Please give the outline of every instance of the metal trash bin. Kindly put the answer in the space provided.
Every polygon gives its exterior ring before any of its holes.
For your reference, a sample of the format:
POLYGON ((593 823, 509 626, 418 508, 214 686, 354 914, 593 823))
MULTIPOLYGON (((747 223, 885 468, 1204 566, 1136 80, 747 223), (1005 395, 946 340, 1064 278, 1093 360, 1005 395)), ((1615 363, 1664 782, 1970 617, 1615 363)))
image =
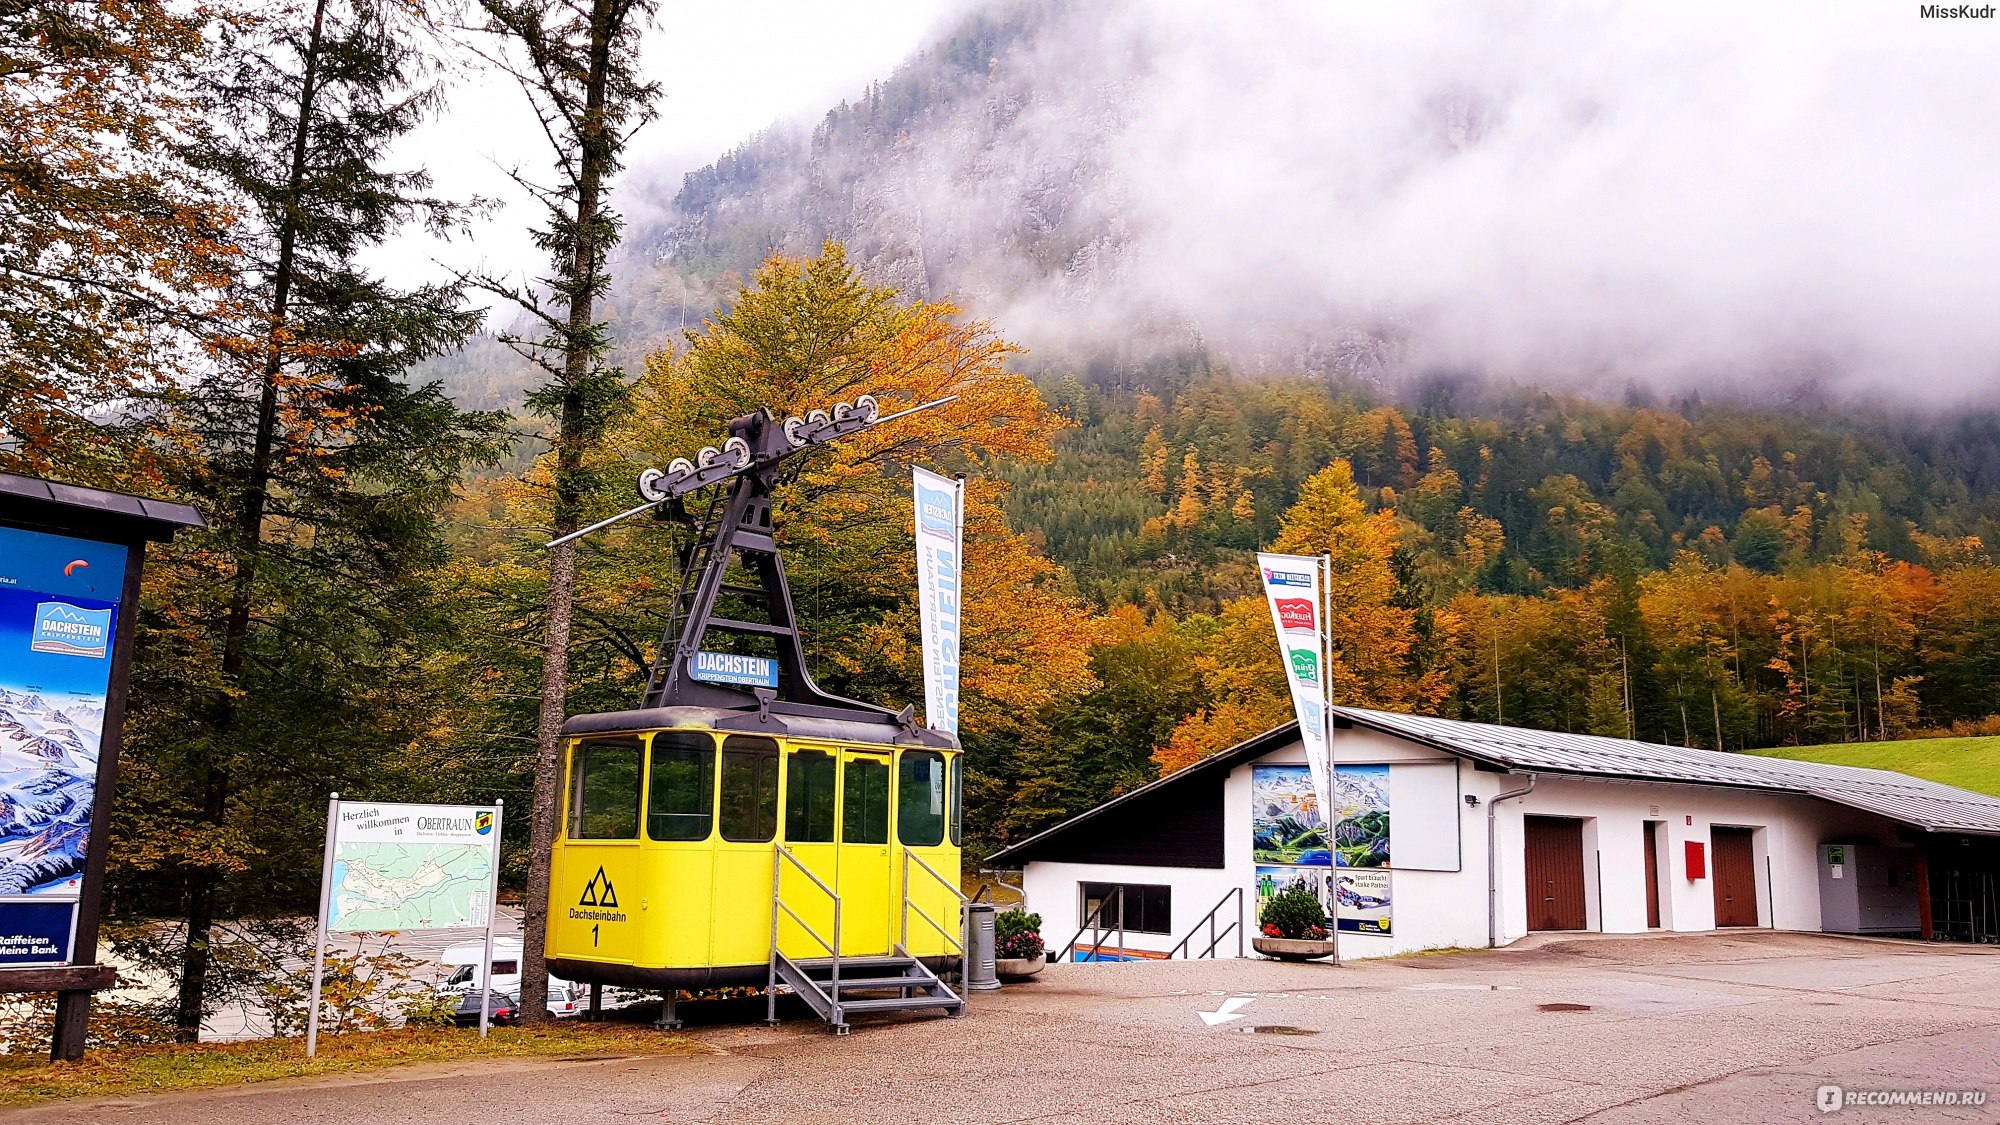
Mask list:
POLYGON ((1002 987, 997 976, 995 960, 996 949, 995 908, 992 903, 974 902, 966 905, 969 943, 965 985, 968 990, 992 990, 1002 987))

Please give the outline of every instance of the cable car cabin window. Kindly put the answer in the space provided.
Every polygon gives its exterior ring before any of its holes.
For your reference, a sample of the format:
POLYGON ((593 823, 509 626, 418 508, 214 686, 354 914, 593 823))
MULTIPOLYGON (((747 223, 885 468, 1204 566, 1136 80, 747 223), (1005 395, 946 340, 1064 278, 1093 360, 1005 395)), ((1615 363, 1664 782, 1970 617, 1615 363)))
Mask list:
POLYGON ((898 785, 898 836, 902 845, 926 847, 939 845, 944 840, 946 815, 945 800, 946 781, 944 761, 941 755, 925 751, 907 751, 902 755, 898 785))
POLYGON ((827 752, 802 750, 790 754, 787 778, 786 841, 796 843, 834 842, 835 837, 836 765, 834 757, 827 752))
POLYGON ((639 834, 642 753, 638 742, 587 742, 578 746, 573 755, 570 835, 571 839, 620 840, 636 839, 639 834))
POLYGON ((775 836, 778 804, 779 752, 776 743, 766 739, 731 735, 723 742, 721 783, 720 834, 725 841, 759 843, 771 841, 775 836))
POLYGON ((889 832, 889 810, 890 770, 887 762, 851 756, 846 764, 842 842, 853 844, 887 844, 889 832))
MULTIPOLYGON (((1171 886, 1127 884, 1123 886, 1122 909, 1124 930, 1137 933, 1169 934, 1171 930, 1171 886)), ((1099 883, 1080 883, 1081 911, 1078 917, 1087 923, 1093 911, 1101 910, 1097 927, 1107 931, 1120 928, 1121 900, 1115 893, 1120 885, 1099 883)))
POLYGON ((949 832, 951 845, 958 848, 962 842, 963 774, 964 757, 962 753, 949 760, 949 832))
POLYGON ((662 733, 652 739, 649 786, 647 835, 655 841, 700 841, 709 838, 713 820, 715 752, 714 743, 707 736, 682 733, 662 733))

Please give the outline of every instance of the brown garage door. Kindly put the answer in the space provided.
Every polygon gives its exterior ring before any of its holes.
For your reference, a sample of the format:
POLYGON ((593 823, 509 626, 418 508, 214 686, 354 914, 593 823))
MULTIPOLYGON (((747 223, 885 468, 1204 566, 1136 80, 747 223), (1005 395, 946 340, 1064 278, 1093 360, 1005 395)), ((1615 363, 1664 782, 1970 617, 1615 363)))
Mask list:
POLYGON ((1581 823, 1580 819, 1528 816, 1524 825, 1528 921, 1530 931, 1581 930, 1587 927, 1581 823))
POLYGON ((1755 882, 1755 867, 1751 828, 1717 827, 1711 829, 1713 860, 1712 879, 1717 927, 1753 927, 1759 924, 1755 882))

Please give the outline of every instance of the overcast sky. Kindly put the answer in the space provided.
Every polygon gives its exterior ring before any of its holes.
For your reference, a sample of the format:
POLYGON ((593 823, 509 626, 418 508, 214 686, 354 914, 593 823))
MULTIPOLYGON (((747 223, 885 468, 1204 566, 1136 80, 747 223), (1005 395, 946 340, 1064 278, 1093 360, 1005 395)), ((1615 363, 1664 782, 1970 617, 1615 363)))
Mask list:
MULTIPOLYGON (((623 180, 677 183, 680 178, 776 120, 812 118, 892 69, 938 31, 947 15, 964 9, 965 0, 729 0, 725 3, 684 4, 666 0, 644 46, 645 69, 663 87, 658 116, 636 139, 623 180)), ((548 150, 523 97, 510 79, 490 76, 453 85, 448 113, 407 137, 395 152, 398 165, 428 167, 438 195, 459 199, 480 196, 502 201, 470 238, 443 243, 409 232, 375 254, 371 263, 401 283, 439 278, 443 262, 457 268, 479 267, 513 276, 543 267, 527 233, 540 217, 503 171, 516 166, 537 179, 548 176, 548 150)))

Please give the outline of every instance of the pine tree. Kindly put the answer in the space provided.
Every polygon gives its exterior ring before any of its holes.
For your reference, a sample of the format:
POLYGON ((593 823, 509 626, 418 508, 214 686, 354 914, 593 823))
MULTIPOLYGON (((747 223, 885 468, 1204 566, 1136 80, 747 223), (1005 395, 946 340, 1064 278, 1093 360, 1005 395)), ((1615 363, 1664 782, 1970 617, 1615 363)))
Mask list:
POLYGON ((143 673, 162 682, 140 694, 134 750, 148 787, 136 792, 126 815, 149 821, 156 867, 176 871, 185 926, 175 1024, 182 1039, 194 1040, 211 1001, 211 949, 218 917, 301 906, 319 797, 381 767, 384 747, 414 744, 430 720, 428 669, 409 649, 437 620, 425 583, 443 554, 435 523, 465 465, 496 453, 499 419, 461 414, 434 385, 410 387, 402 377, 413 364, 457 346, 478 323, 455 286, 399 290, 367 274, 357 259, 409 223, 450 224, 457 209, 427 196, 425 175, 385 169, 385 150, 436 107, 408 8, 372 0, 309 0, 230 29, 205 95, 213 124, 190 145, 189 159, 239 200, 244 217, 232 234, 239 260, 210 367, 198 381, 169 388, 152 403, 165 448, 189 451, 171 463, 180 485, 208 508, 212 530, 177 546, 159 580, 177 591, 156 619, 156 638, 172 641, 178 660, 143 673))

